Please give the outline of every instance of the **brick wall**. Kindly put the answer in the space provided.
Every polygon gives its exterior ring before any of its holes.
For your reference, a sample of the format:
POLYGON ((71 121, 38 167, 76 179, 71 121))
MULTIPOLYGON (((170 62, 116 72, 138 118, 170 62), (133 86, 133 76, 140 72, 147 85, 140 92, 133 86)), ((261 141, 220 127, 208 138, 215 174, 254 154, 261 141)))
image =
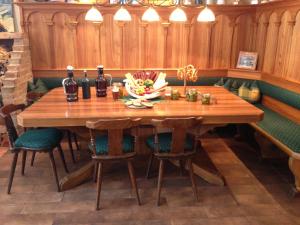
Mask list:
POLYGON ((2 80, 3 84, 1 90, 4 105, 5 104, 18 104, 26 102, 27 86, 28 81, 32 80, 32 69, 30 51, 29 46, 29 42, 27 38, 23 37, 23 34, 19 33, 15 33, 8 36, 14 39, 13 51, 11 53, 11 58, 9 59, 9 63, 7 69, 8 69, 4 76, 2 80))

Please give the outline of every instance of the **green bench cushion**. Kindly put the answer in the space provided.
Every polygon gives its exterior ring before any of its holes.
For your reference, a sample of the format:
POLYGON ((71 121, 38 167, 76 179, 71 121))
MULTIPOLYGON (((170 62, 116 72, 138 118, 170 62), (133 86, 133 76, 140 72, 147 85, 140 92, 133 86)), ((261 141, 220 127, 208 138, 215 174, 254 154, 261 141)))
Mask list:
POLYGON ((35 129, 29 130, 20 135, 15 142, 15 147, 20 148, 29 148, 33 150, 46 149, 44 150, 48 149, 50 150, 58 146, 58 145, 63 137, 63 133, 59 130, 55 128, 46 128, 42 129, 35 129))
MULTIPOLYGON (((166 153, 170 152, 171 151, 171 147, 172 133, 159 133, 158 136, 159 148, 159 152, 166 153)), ((194 146, 194 139, 191 135, 187 135, 185 145, 185 150, 193 150, 194 146)), ((146 139, 146 143, 148 147, 152 150, 156 150, 155 141, 155 135, 152 135, 146 139)))
POLYGON ((261 104, 256 104, 257 107, 264 111, 264 119, 261 121, 257 123, 257 125, 268 133, 273 137, 288 147, 288 148, 297 153, 300 153, 300 125, 294 122, 266 107, 261 104))
MULTIPOLYGON (((96 154, 99 155, 107 155, 109 150, 108 147, 108 135, 100 135, 96 136, 95 145, 96 143, 96 154)), ((129 153, 134 151, 134 137, 126 134, 123 137, 122 149, 124 153, 129 153)))
POLYGON ((259 81, 259 88, 262 94, 269 96, 282 102, 286 104, 294 107, 298 109, 300 109, 300 94, 290 91, 286 89, 281 88, 265 82, 263 81, 259 81))

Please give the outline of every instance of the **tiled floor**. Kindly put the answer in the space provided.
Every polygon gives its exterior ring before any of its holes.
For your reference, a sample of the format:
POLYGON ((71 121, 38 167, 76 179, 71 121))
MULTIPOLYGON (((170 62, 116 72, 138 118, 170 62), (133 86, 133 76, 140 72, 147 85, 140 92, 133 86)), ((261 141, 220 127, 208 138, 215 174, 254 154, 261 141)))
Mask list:
MULTIPOLYGON (((109 165, 105 166, 103 186, 101 197, 101 211, 94 211, 95 204, 96 184, 91 181, 68 191, 57 194, 47 155, 41 154, 37 155, 34 167, 27 165, 25 177, 20 176, 20 166, 17 169, 11 195, 6 195, 7 178, 11 160, 11 154, 5 154, 0 160, 0 224, 45 225, 52 224, 71 225, 85 225, 89 224, 114 225, 198 225, 202 224, 209 225, 213 224, 220 225, 300 225, 300 198, 291 199, 288 195, 287 183, 291 181, 289 173, 284 163, 279 163, 279 169, 269 162, 265 163, 259 162, 256 154, 245 144, 237 142, 232 139, 206 138, 203 142, 203 146, 217 167, 226 179, 228 185, 224 187, 209 184, 199 178, 197 180, 199 189, 200 201, 195 203, 188 177, 181 177, 177 168, 168 163, 162 193, 162 206, 156 208, 156 178, 146 180, 144 176, 147 157, 139 157, 135 162, 135 167, 138 178, 138 184, 143 206, 137 206, 134 196, 131 191, 126 165, 109 165)), ((74 166, 71 162, 70 157, 67 157, 69 167, 73 170, 86 162, 86 154, 80 153, 80 162, 74 166)), ((60 177, 65 175, 61 166, 58 154, 55 155, 59 170, 60 177)), ((65 155, 69 156, 69 152, 65 150, 65 155)))

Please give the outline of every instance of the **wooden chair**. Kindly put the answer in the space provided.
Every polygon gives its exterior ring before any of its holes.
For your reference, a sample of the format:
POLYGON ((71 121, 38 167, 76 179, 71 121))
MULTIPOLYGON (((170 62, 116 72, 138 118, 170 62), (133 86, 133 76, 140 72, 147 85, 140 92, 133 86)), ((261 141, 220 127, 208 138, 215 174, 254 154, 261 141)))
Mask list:
POLYGON ((202 122, 202 118, 189 117, 191 118, 169 118, 162 120, 153 119, 152 123, 155 127, 155 134, 147 138, 146 143, 149 148, 153 151, 150 157, 148 165, 146 177, 148 178, 151 169, 152 163, 154 157, 158 158, 159 162, 158 188, 157 193, 157 204, 159 207, 164 167, 164 160, 179 160, 181 168, 185 167, 184 163, 185 159, 189 170, 189 173, 195 198, 198 200, 197 188, 194 176, 192 162, 192 157, 195 155, 197 147, 197 141, 198 137, 194 135, 194 136, 188 133, 188 130, 196 128, 199 129, 202 122), (165 133, 158 133, 158 128, 166 128, 171 129, 171 132, 165 133))
POLYGON ((28 106, 31 105, 36 101, 41 98, 44 94, 42 93, 30 91, 31 92, 27 92, 26 99, 27 97, 27 104, 28 106))
MULTIPOLYGON (((68 141, 69 148, 71 156, 73 163, 75 163, 76 162, 74 153, 72 143, 72 135, 77 149, 78 151, 79 149, 79 147, 77 139, 77 135, 68 130, 66 130, 68 141)), ((42 93, 32 91, 27 93, 27 106, 28 106, 32 105, 35 101, 39 100, 44 94, 42 93)), ((35 150, 32 154, 32 156, 31 160, 30 165, 33 166, 36 154, 35 150)))
POLYGON ((24 110, 26 106, 24 104, 16 105, 11 104, 5 106, 0 109, 0 117, 2 117, 5 123, 9 139, 10 147, 11 152, 14 153, 13 161, 11 167, 8 186, 7 193, 10 194, 11 189, 18 157, 19 153, 22 152, 22 165, 21 174, 24 175, 27 152, 29 151, 34 152, 39 152, 48 153, 52 167, 58 191, 60 191, 60 187, 55 163, 53 153, 53 149, 57 148, 60 154, 63 164, 65 171, 68 172, 63 153, 60 143, 63 136, 62 132, 55 128, 31 129, 26 131, 19 136, 13 122, 11 115, 13 113, 20 110, 24 110))
POLYGON ((136 154, 134 151, 134 137, 128 134, 124 134, 124 129, 129 129, 135 127, 139 124, 140 119, 132 120, 128 118, 123 119, 104 120, 92 121, 87 121, 86 125, 90 130, 91 142, 89 146, 93 153, 92 159, 94 160, 95 164, 96 173, 97 179, 97 191, 96 210, 99 210, 100 197, 101 187, 103 175, 103 163, 109 161, 127 161, 128 170, 132 186, 136 194, 137 202, 140 206, 140 200, 136 180, 134 171, 132 161, 136 154), (99 134, 95 135, 95 131, 102 131, 107 129, 107 134, 99 134))

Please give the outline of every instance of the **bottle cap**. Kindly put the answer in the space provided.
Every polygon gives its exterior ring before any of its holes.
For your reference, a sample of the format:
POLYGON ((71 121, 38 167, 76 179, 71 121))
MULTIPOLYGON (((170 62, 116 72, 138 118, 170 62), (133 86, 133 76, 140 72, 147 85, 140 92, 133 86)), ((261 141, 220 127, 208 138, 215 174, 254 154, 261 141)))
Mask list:
POLYGON ((74 70, 73 66, 69 65, 67 66, 67 70, 71 70, 70 71, 74 70))
POLYGON ((97 68, 104 68, 104 66, 102 65, 98 65, 97 68))
POLYGON ((82 71, 85 73, 87 73, 87 70, 82 71))

